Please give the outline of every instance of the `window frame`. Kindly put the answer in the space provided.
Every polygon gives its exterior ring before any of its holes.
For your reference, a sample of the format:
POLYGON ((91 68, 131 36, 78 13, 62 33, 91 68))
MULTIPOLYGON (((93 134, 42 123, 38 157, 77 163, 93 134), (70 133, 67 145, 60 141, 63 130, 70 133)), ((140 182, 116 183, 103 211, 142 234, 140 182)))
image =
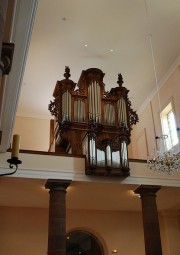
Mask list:
POLYGON ((161 127, 162 131, 162 135, 165 136, 167 135, 168 136, 165 140, 164 138, 164 145, 167 151, 168 150, 173 150, 175 154, 176 153, 178 152, 179 144, 179 135, 177 129, 177 123, 176 116, 174 108, 173 102, 174 101, 170 100, 163 109, 160 113, 161 127), (168 116, 171 111, 173 113, 175 129, 174 128, 170 123, 168 120, 168 116), (174 131, 175 133, 175 140, 177 140, 177 142, 175 143, 173 143, 172 135, 171 135, 174 131))

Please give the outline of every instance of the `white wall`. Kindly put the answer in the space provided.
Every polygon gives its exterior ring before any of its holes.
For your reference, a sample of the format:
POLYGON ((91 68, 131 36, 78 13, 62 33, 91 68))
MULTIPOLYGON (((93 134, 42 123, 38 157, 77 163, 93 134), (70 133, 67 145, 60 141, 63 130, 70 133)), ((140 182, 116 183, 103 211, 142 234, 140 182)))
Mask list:
POLYGON ((143 159, 147 159, 148 155, 151 155, 154 151, 158 149, 158 141, 155 140, 155 136, 161 136, 161 130, 160 111, 163 110, 166 105, 171 101, 173 101, 174 108, 176 117, 176 121, 177 127, 180 127, 180 102, 179 98, 180 86, 180 67, 178 66, 161 88, 159 92, 160 100, 160 107, 159 102, 157 95, 153 97, 139 117, 139 123, 135 126, 133 128, 131 139, 131 143, 130 158, 143 159))
MULTIPOLYGON (((118 251, 117 255, 125 254, 132 255, 145 255, 142 219, 141 212, 93 211, 67 210, 67 232, 77 229, 83 229, 92 233, 101 241, 106 255, 111 255, 114 248, 118 251)), ((26 208, 4 207, 0 207, 0 239, 1 255, 43 255, 47 254, 48 230, 48 209, 44 208, 26 208)), ((179 255, 180 245, 180 230, 178 222, 179 219, 177 215, 173 214, 173 218, 170 213, 168 217, 165 213, 161 218, 160 222, 163 251, 163 255, 179 255)))
POLYGON ((20 144, 21 149, 31 150, 42 151, 48 151, 49 147, 50 131, 50 120, 46 119, 40 119, 27 117, 23 117, 17 116, 15 122, 13 133, 14 134, 19 134, 21 137, 21 146, 20 144))

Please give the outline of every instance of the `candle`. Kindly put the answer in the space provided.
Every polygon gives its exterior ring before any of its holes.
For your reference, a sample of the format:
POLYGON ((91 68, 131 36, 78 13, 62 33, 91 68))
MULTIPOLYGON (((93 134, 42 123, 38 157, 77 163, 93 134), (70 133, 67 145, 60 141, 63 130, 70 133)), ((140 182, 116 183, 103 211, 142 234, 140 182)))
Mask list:
POLYGON ((19 152, 20 140, 20 136, 16 134, 14 135, 13 136, 12 153, 11 156, 13 158, 15 158, 13 157, 18 158, 19 152))

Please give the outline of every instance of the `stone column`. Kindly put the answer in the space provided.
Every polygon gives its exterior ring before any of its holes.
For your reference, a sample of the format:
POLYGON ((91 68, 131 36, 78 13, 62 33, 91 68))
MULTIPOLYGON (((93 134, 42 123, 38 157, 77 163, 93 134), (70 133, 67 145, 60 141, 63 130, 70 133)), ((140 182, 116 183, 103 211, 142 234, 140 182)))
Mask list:
POLYGON ((146 255, 162 255, 162 251, 160 233, 159 223, 157 207, 156 202, 156 193, 160 188, 160 186, 146 185, 141 185, 134 191, 135 193, 140 195, 141 199, 142 207, 142 213, 143 219, 144 233, 145 247, 146 255))
POLYGON ((72 182, 69 180, 64 180, 48 179, 45 185, 45 188, 50 190, 49 192, 50 196, 49 203, 49 220, 48 239, 48 255, 66 255, 66 190, 69 185, 72 182))

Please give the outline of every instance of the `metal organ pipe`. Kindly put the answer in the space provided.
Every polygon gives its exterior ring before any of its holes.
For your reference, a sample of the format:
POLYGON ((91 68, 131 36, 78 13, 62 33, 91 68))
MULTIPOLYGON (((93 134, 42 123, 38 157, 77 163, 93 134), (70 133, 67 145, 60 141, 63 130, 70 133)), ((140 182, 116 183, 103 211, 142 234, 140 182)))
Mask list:
POLYGON ((88 88, 88 98, 89 112, 89 121, 91 118, 92 111, 91 102, 91 84, 88 88))
POLYGON ((100 122, 101 120, 101 102, 100 87, 98 83, 94 82, 93 82, 89 85, 88 89, 88 93, 89 107, 89 119, 93 119, 94 122, 100 122))
POLYGON ((107 104, 104 104, 104 123, 108 122, 107 121, 107 104))
POLYGON ((94 99, 95 101, 94 96, 94 89, 93 82, 91 86, 92 90, 92 117, 94 121, 94 114, 95 110, 94 105, 94 99))
POLYGON ((66 120, 68 120, 68 92, 66 90, 66 120))
POLYGON ((96 145, 95 147, 95 142, 94 138, 91 138, 90 141, 90 161, 91 165, 97 164, 96 163, 96 153, 95 149, 96 145))
POLYGON ((78 120, 77 119, 77 100, 75 100, 74 103, 74 121, 78 120))
POLYGON ((111 122, 111 105, 109 103, 109 114, 108 118, 109 116, 108 121, 109 126, 111 122))
POLYGON ((68 116, 68 120, 71 120, 71 109, 70 106, 71 102, 70 98, 71 100, 69 91, 67 91, 68 97, 68 103, 67 101, 68 105, 68 111, 67 112, 68 116))
POLYGON ((80 116, 79 120, 82 122, 83 121, 82 108, 82 101, 80 99, 80 116))
POLYGON ((97 122, 101 122, 100 119, 100 88, 98 82, 97 84, 97 122))
POLYGON ((100 95, 100 87, 98 83, 96 83, 97 99, 96 97, 97 106, 96 113, 97 119, 96 117, 98 123, 99 121, 100 123, 100 98, 101 100, 100 95))
POLYGON ((94 91, 95 101, 95 122, 98 122, 98 90, 96 82, 94 82, 94 87, 95 87, 94 91))
POLYGON ((81 100, 81 110, 82 122, 86 121, 85 120, 84 109, 85 109, 84 104, 83 100, 82 102, 81 100))
POLYGON ((122 98, 121 97, 118 101, 118 105, 117 103, 118 109, 118 121, 120 126, 124 125, 127 126, 127 118, 126 107, 126 103, 124 99, 122 98))
POLYGON ((115 123, 115 112, 114 105, 111 105, 112 109, 112 123, 110 124, 114 125, 115 123))
POLYGON ((70 122, 71 120, 71 94, 68 90, 68 92, 69 98, 68 96, 69 104, 69 115, 68 113, 70 122))
POLYGON ((94 104, 94 108, 93 117, 95 118, 93 118, 96 123, 96 95, 97 97, 96 92, 96 87, 94 82, 92 86, 93 86, 93 94, 94 104))
POLYGON ((78 121, 80 122, 82 117, 81 114, 81 100, 78 100, 78 121))
POLYGON ((74 106, 74 121, 80 122, 84 122, 85 120, 85 103, 80 99, 76 100, 75 99, 74 106))
POLYGON ((105 166, 105 154, 104 150, 97 149, 97 165, 101 166, 105 166))
POLYGON ((109 113, 110 117, 110 121, 109 124, 112 125, 113 119, 113 107, 110 103, 110 115, 109 113))
POLYGON ((105 114, 104 119, 104 123, 110 125, 114 125, 115 123, 115 113, 114 106, 112 104, 108 103, 107 102, 104 106, 104 110, 105 114))
POLYGON ((110 168, 111 164, 111 150, 110 145, 107 145, 106 150, 107 163, 107 167, 108 165, 110 168))
POLYGON ((83 105, 83 101, 80 100, 80 114, 81 118, 80 119, 82 123, 84 121, 83 108, 84 108, 83 105))
POLYGON ((79 100, 77 100, 77 121, 79 121, 79 107, 80 109, 79 104, 79 100))
POLYGON ((112 162, 113 166, 118 167, 119 167, 120 163, 120 156, 119 151, 115 151, 113 152, 112 153, 112 162))
POLYGON ((62 121, 66 120, 65 119, 65 93, 63 93, 62 98, 62 121))
POLYGON ((107 123, 110 124, 110 105, 109 103, 108 112, 108 119, 107 123))
POLYGON ((62 121, 66 120, 70 121, 71 119, 71 94, 68 90, 64 92, 62 96, 62 121))
POLYGON ((125 141, 124 140, 121 144, 121 150, 122 162, 122 166, 127 167, 127 146, 125 141))

